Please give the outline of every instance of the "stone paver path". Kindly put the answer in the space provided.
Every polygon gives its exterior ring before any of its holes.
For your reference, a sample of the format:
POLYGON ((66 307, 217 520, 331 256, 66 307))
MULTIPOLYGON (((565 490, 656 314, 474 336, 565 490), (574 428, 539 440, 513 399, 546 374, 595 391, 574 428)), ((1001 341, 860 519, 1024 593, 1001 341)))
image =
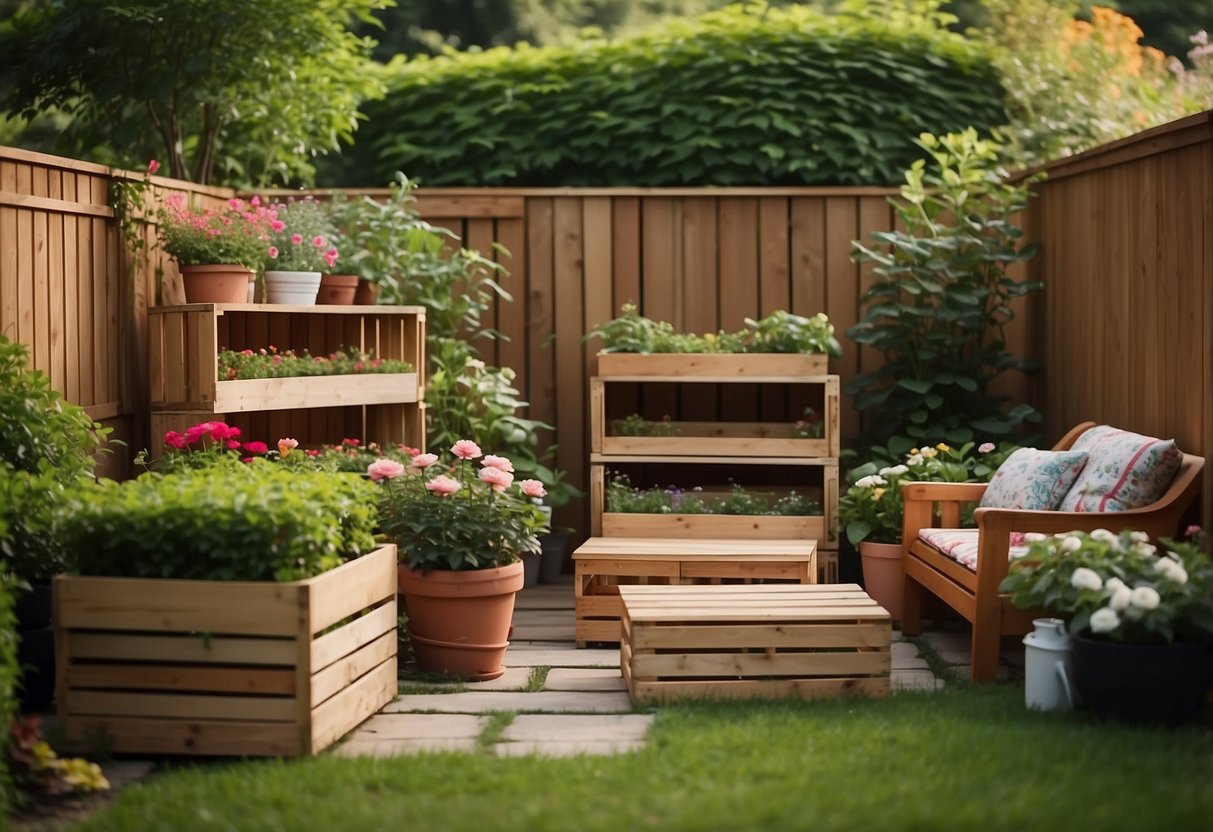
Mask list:
MULTIPOLYGON (((429 751, 467 751, 509 756, 533 754, 547 756, 626 753, 641 748, 654 715, 637 711, 632 706, 619 670, 618 649, 576 649, 573 640, 573 594, 570 578, 566 582, 525 589, 518 598, 512 643, 505 657, 506 674, 493 681, 456 685, 439 683, 419 686, 421 692, 402 695, 349 735, 332 753, 342 756, 389 756, 429 751), (498 724, 490 742, 483 738, 498 714, 513 715, 503 730, 498 724), (541 690, 529 691, 536 668, 548 668, 541 690)), ((891 681, 895 691, 934 691, 946 684, 932 672, 915 645, 894 634, 891 681)), ((926 633, 929 643, 964 680, 969 676, 969 631, 962 627, 926 633)), ((1022 648, 1005 656, 1002 677, 1022 676, 1022 648)))

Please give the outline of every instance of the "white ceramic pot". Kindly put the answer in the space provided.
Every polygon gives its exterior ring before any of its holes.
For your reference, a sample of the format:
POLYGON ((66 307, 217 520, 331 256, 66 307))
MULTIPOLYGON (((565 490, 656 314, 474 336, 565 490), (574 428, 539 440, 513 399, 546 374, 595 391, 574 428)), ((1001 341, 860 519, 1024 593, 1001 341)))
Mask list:
POLYGON ((265 275, 267 303, 303 306, 314 306, 319 288, 321 276, 320 272, 266 270, 265 275))

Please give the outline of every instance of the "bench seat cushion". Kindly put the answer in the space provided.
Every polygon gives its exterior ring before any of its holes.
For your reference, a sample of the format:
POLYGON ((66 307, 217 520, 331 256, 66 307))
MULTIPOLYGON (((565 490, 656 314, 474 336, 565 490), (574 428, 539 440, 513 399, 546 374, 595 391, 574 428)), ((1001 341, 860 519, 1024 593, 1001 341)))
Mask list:
MULTIPOLYGON (((930 528, 919 531, 919 538, 937 551, 976 573, 978 558, 978 537, 979 533, 977 529, 948 529, 930 528)), ((1010 559, 1021 557, 1027 552, 1028 546, 1022 542, 1022 535, 1012 535, 1012 544, 1010 548, 1010 559)))

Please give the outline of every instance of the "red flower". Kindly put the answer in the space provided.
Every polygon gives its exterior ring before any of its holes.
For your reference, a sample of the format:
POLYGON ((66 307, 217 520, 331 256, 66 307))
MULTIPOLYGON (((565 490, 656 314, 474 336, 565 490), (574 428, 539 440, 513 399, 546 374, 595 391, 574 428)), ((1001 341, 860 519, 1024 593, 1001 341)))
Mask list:
POLYGON ((163 441, 165 445, 179 450, 184 448, 185 444, 185 439, 183 435, 175 431, 169 431, 165 433, 163 441))
POLYGON ((245 442, 243 446, 245 451, 251 454, 262 455, 266 454, 268 451, 268 447, 265 442, 257 441, 245 442))

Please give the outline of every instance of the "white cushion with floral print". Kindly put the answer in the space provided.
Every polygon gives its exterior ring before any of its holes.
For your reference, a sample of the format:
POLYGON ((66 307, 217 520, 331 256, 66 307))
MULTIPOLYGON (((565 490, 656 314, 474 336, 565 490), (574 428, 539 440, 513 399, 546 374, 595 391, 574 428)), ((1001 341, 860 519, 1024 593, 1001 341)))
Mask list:
POLYGON ((1089 512, 1119 511, 1145 506, 1155 502, 1165 493, 1181 464, 1182 457, 1173 440, 1163 440, 1107 426, 1098 426, 1083 433, 1074 444, 1073 449, 1087 452, 1088 463, 1059 506, 1064 511, 1089 512))
POLYGON ((996 471, 980 502, 980 506, 1024 510, 1057 510, 1088 461, 1088 453, 1080 450, 1062 451, 1046 451, 1029 448, 1020 448, 1012 453, 996 471))
MULTIPOLYGON (((949 529, 925 528, 919 531, 919 538, 938 551, 965 567, 975 572, 977 567, 978 555, 979 532, 975 529, 949 529)), ((1022 534, 1012 532, 1009 551, 1010 560, 1027 554, 1028 546, 1024 543, 1022 534)))

